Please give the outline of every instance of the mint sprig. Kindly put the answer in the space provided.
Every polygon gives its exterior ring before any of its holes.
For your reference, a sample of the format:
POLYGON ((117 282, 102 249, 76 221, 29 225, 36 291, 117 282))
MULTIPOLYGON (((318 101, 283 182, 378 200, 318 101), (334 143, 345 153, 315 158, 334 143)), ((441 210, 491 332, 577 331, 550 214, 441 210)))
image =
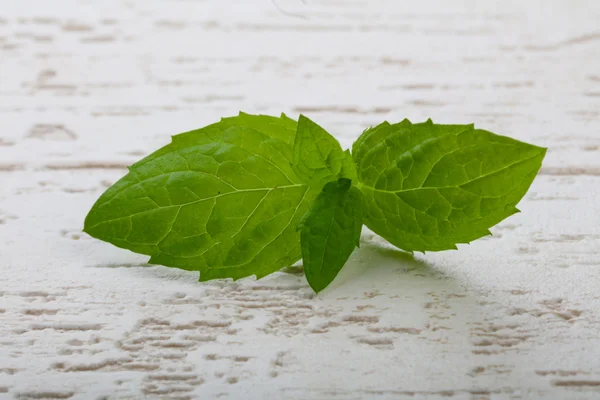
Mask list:
POLYGON ((352 153, 343 150, 336 139, 302 114, 297 122, 283 115, 276 117, 240 113, 203 128, 174 136, 171 143, 131 166, 128 174, 108 189, 96 202, 85 219, 84 231, 92 236, 138 253, 149 255, 151 263, 200 272, 200 281, 222 278, 262 277, 303 259, 307 281, 316 292, 323 290, 334 279, 358 243, 362 223, 394 245, 406 251, 436 251, 456 248, 456 244, 470 242, 489 233, 489 228, 518 211, 515 207, 529 188, 541 165, 546 149, 464 125, 439 125, 430 121, 413 125, 408 119, 394 125, 386 122, 365 131, 352 146, 352 153))

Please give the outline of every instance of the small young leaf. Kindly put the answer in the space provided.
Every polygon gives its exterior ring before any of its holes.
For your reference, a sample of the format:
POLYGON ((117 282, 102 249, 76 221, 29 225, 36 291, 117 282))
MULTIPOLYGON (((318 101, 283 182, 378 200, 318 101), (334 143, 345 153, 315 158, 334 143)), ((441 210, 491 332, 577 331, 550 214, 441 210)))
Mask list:
POLYGON ((204 128, 174 136, 172 142, 130 167, 130 172, 106 191, 96 202, 86 218, 84 230, 92 236, 133 251, 151 256, 150 262, 184 269, 201 271, 200 280, 230 277, 236 279, 251 275, 261 277, 292 264, 300 258, 301 254, 297 225, 320 190, 311 188, 300 180, 292 168, 292 145, 295 136, 296 122, 283 115, 279 118, 266 116, 255 116, 241 113, 236 117, 226 118, 204 128))
POLYGON ((352 187, 349 179, 342 178, 337 181, 327 183, 312 205, 307 214, 303 217, 299 226, 301 233, 301 244, 304 269, 308 282, 315 292, 319 292, 328 286, 337 275, 359 242, 362 225, 363 211, 363 197, 361 193, 356 187, 352 187))
POLYGON ((367 212, 364 224, 399 248, 409 251, 437 251, 456 248, 456 243, 467 243, 490 233, 489 228, 518 211, 516 206, 529 188, 541 165, 546 149, 474 128, 470 125, 435 125, 430 120, 416 125, 406 120, 396 124, 383 123, 364 132, 353 146, 353 155, 358 171, 359 187, 365 197, 367 212))
POLYGON ((297 131, 293 149, 293 167, 297 174, 308 182, 313 186, 322 187, 325 183, 333 181, 339 178, 355 179, 356 172, 352 157, 349 151, 343 151, 338 141, 331 135, 321 127, 303 115, 299 116, 297 131))

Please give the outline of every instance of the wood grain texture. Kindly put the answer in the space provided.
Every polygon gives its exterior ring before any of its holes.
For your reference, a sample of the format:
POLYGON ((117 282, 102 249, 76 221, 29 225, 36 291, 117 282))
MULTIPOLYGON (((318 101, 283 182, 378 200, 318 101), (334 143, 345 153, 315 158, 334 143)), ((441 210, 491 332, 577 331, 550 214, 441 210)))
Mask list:
POLYGON ((600 2, 563 2, 335 0, 295 1, 123 0, 3 1, 0 11, 0 398, 39 399, 189 398, 304 399, 596 399, 600 397, 600 43, 600 2), (543 169, 519 208, 523 211, 493 229, 493 235, 456 251, 409 256, 394 250, 368 231, 363 231, 362 243, 332 287, 315 297, 298 268, 259 280, 197 282, 197 274, 145 264, 146 258, 112 247, 80 233, 84 216, 100 193, 125 173, 126 166, 169 141, 169 135, 199 127, 240 111, 295 115, 303 112, 334 134, 346 149, 368 125, 407 118, 445 123, 468 123, 550 148, 543 169))

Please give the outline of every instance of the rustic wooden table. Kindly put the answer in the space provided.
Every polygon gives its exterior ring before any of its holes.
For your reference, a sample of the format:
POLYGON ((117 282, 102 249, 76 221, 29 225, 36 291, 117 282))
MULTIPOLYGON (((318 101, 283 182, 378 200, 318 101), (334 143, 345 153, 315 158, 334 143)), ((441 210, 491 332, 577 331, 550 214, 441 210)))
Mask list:
POLYGON ((0 0, 0 397, 26 399, 200 398, 253 399, 599 399, 600 393, 600 1, 569 2, 316 0, 240 1, 164 0, 0 0), (146 258, 94 240, 81 232, 83 218, 95 199, 137 159, 169 141, 169 135, 198 127, 239 111, 312 116, 348 147, 363 129, 384 119, 468 123, 550 148, 543 168, 520 207, 523 211, 493 229, 494 236, 450 252, 409 256, 388 247, 365 229, 362 246, 330 289, 314 297, 301 273, 293 270, 259 280, 197 282, 197 274, 145 264, 146 258))

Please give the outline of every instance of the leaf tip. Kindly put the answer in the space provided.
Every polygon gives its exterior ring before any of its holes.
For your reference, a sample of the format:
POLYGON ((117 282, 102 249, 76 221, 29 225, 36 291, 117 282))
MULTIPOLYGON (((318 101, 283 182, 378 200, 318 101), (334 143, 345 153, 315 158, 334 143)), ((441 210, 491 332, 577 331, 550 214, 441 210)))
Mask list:
POLYGON ((97 226, 97 223, 93 225, 91 221, 92 217, 91 218, 93 208, 92 208, 85 218, 83 226, 82 231, 83 232, 93 237, 97 237, 93 234, 93 228, 97 226))
POLYGON ((159 262, 161 261, 157 259, 160 254, 159 252, 158 254, 151 255, 147 263, 147 264, 156 265, 164 265, 159 262))
POLYGON ((318 285, 317 283, 307 279, 308 281, 308 283, 312 290, 317 294, 318 294, 325 289, 328 285, 322 286, 324 285, 318 285))
POLYGON ((226 278, 225 277, 221 275, 215 274, 214 269, 212 272, 210 268, 201 267, 197 270, 199 270, 199 276, 198 281, 200 282, 204 282, 216 279, 226 278))
MULTIPOLYGON (((270 274, 272 272, 258 272, 249 276, 254 276, 256 280, 259 280, 270 274)), ((234 281, 242 278, 243 277, 238 277, 236 280, 234 277, 234 281)))
POLYGON ((303 114, 301 112, 298 117, 298 124, 300 124, 301 120, 303 123, 310 122, 311 120, 303 114))

